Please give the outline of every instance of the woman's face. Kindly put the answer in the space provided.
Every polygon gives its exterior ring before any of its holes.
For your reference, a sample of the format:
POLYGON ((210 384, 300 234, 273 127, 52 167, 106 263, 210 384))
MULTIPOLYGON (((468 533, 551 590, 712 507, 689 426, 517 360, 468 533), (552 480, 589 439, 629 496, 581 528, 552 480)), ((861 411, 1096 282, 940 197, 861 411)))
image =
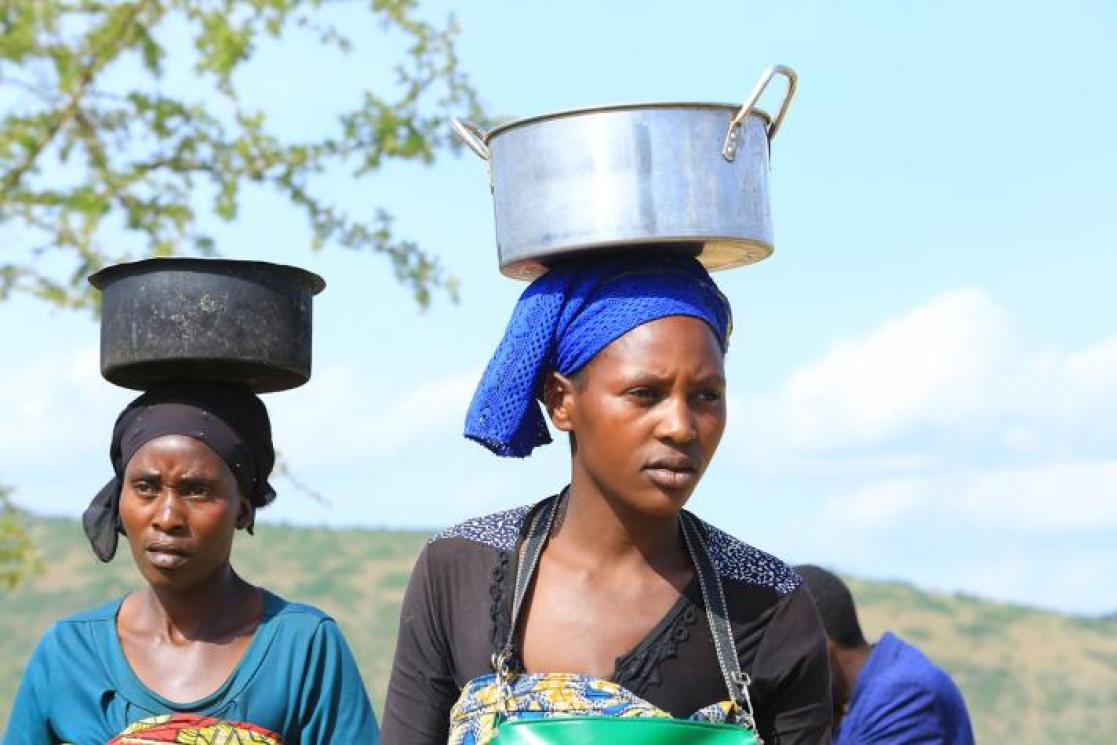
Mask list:
POLYGON ((726 423, 724 357, 713 331, 699 318, 672 316, 641 325, 608 345, 571 381, 555 375, 548 386, 548 408, 557 427, 575 435, 574 470, 581 470, 604 494, 646 514, 669 515, 681 509, 700 480, 720 441, 726 423))
POLYGON ((228 563, 235 529, 246 526, 251 518, 251 505, 240 493, 233 473, 220 457, 201 440, 182 435, 167 435, 151 440, 135 452, 125 469, 120 504, 120 515, 137 568, 151 585, 171 589, 188 589, 207 579, 228 563))

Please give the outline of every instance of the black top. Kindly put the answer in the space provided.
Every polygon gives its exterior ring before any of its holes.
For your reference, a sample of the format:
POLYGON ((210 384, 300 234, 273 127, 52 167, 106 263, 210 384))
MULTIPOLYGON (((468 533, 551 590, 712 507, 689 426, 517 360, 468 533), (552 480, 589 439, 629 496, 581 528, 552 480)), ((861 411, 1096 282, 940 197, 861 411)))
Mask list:
MULTIPOLYGON (((467 681, 491 672, 491 656, 501 648, 509 626, 516 554, 536 506, 526 506, 459 524, 433 537, 419 556, 404 598, 396 652, 384 713, 381 736, 384 745, 444 745, 448 736, 450 711, 467 681)), ((711 558, 723 584, 741 667, 751 676, 750 691, 760 733, 768 745, 830 743, 831 708, 827 642, 815 606, 796 572, 784 563, 702 522, 711 558)), ((617 659, 613 681, 674 716, 686 718, 705 706, 728 699, 697 581, 692 581, 663 619, 632 651, 617 659)))

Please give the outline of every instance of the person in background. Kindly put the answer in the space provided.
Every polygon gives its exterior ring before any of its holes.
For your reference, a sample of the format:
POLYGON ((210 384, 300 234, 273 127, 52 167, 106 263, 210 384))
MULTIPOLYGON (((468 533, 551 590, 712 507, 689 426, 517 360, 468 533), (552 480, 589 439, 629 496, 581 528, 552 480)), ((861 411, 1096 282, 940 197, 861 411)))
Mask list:
POLYGON ((851 593, 842 580, 831 572, 813 565, 799 565, 796 569, 814 598, 828 636, 834 707, 834 745, 902 744, 973 745, 974 736, 963 697, 951 678, 917 649, 888 631, 873 645, 868 644, 863 634, 851 593))
POLYGON ((132 558, 145 582, 141 589, 99 607, 60 620, 46 632, 26 667, 3 740, 3 745, 122 745, 126 743, 256 743, 263 745, 378 742, 377 725, 356 664, 334 620, 316 608, 287 601, 240 578, 229 561, 235 532, 252 530, 256 510, 276 497, 267 480, 275 460, 269 418, 263 403, 245 387, 179 382, 151 390, 130 403, 117 419, 109 452, 116 476, 98 493, 83 516, 83 526, 96 555, 107 563, 115 554, 120 533, 126 537, 132 558))

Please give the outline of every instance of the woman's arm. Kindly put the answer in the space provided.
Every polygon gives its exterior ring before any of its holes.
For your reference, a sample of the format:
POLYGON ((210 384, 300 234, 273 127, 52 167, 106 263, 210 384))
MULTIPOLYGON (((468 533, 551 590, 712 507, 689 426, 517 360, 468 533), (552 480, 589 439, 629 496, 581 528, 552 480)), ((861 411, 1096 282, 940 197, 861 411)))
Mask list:
POLYGON ((2 745, 53 745, 59 741, 54 736, 50 726, 48 707, 51 700, 49 675, 50 667, 48 661, 55 631, 53 627, 40 642, 28 663, 12 706, 2 745))
POLYGON ((348 743, 377 745, 379 738, 376 720, 354 658, 340 630, 332 619, 324 618, 318 625, 311 640, 300 699, 302 712, 301 741, 305 743, 348 743))
POLYGON ((769 745, 827 745, 831 742, 832 692, 826 636, 813 601, 804 585, 800 586, 782 598, 758 648, 751 672, 754 679, 768 689, 766 711, 758 712, 762 733, 769 745))
POLYGON ((448 737, 450 711, 460 692, 453 678, 448 645, 445 641, 438 594, 434 590, 434 573, 431 568, 432 545, 427 545, 419 556, 403 600, 397 644, 384 710, 383 745, 445 745, 448 737))

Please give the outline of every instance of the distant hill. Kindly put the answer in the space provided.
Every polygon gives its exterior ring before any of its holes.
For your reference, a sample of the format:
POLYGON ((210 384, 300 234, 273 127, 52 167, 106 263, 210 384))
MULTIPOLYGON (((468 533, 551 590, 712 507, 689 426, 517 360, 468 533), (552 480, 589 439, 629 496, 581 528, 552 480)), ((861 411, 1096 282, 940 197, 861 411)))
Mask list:
MULTIPOLYGON (((964 693, 974 719, 979 743, 1021 745, 1060 742, 1111 744, 1117 740, 1117 620, 1083 619, 969 597, 927 593, 906 584, 850 580, 870 639, 889 628, 915 643, 952 674, 964 693)), ((264 525, 254 538, 239 536, 234 561, 240 574, 285 596, 319 606, 339 620, 354 651, 377 709, 381 709, 393 649, 399 605, 413 561, 427 535, 413 532, 291 528, 264 525)), ((122 594, 141 582, 125 550, 111 565, 101 565, 92 558, 76 520, 35 520, 33 525, 46 569, 26 587, 14 592, 0 591, 4 611, 0 616, 0 722, 5 722, 24 664, 39 636, 54 619, 122 594)))

